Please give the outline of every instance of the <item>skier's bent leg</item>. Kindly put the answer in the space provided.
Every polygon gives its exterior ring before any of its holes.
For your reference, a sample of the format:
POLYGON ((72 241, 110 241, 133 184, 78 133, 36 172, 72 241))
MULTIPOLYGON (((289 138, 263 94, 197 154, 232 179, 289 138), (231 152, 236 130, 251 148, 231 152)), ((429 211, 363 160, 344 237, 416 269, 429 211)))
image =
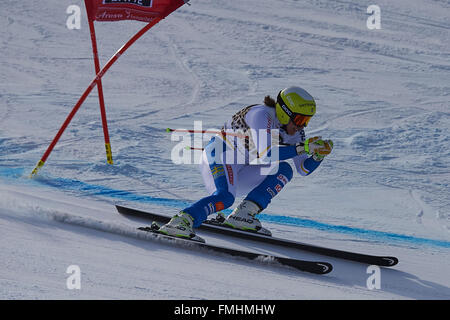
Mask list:
POLYGON ((182 210, 192 216, 194 220, 194 227, 200 226, 202 222, 206 220, 208 215, 225 209, 231 206, 234 202, 235 198, 232 193, 231 193, 226 190, 217 190, 211 195, 203 198, 198 201, 192 205, 182 210))
POLYGON ((251 201, 255 203, 260 207, 261 211, 265 209, 269 205, 271 201, 293 177, 293 170, 290 164, 286 162, 280 161, 277 173, 268 176, 263 180, 261 184, 256 187, 249 193, 245 199, 251 201))
POLYGON ((214 188, 216 190, 209 190, 212 194, 199 200, 190 206, 182 210, 176 215, 166 224, 161 227, 159 231, 166 234, 181 237, 191 238, 196 235, 193 228, 198 227, 206 220, 208 215, 222 210, 231 206, 234 202, 235 198, 234 193, 235 189, 232 182, 229 186, 228 180, 228 176, 233 169, 227 166, 227 171, 224 165, 214 161, 215 157, 215 144, 211 143, 206 146, 202 156, 204 161, 202 161, 202 174, 204 179, 206 178, 207 185, 214 188))
POLYGON ((218 190, 211 195, 203 198, 181 211, 176 215, 166 224, 159 228, 159 232, 178 237, 193 238, 195 235, 193 228, 199 227, 209 214, 222 210, 229 207, 233 204, 235 198, 231 192, 218 190))
POLYGON ((259 231, 262 227, 261 222, 256 217, 256 215, 266 208, 270 203, 272 198, 278 194, 282 189, 293 177, 293 171, 291 166, 286 162, 280 162, 279 165, 278 170, 274 175, 269 175, 256 187, 252 190, 242 202, 226 219, 225 224, 232 227, 244 230, 259 231))

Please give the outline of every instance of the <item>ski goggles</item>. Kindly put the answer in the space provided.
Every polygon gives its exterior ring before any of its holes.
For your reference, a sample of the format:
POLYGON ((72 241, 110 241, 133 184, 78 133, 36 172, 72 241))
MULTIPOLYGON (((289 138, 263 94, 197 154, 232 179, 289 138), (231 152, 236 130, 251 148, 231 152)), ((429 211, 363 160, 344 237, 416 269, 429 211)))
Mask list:
POLYGON ((286 113, 294 124, 299 127, 304 126, 306 127, 312 117, 312 116, 300 114, 301 113, 295 113, 288 109, 287 106, 283 103, 282 102, 281 98, 279 101, 281 107, 286 113), (281 104, 280 102, 281 100, 281 104))
POLYGON ((309 116, 300 114, 293 113, 293 114, 291 117, 292 122, 297 126, 299 127, 303 126, 306 127, 312 117, 313 116, 309 116))

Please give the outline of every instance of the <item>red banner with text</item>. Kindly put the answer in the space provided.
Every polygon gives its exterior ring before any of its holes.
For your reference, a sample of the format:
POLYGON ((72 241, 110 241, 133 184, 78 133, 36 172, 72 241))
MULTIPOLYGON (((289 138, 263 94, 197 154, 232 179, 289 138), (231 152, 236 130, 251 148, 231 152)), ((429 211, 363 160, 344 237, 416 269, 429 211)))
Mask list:
POLYGON ((95 21, 109 21, 132 20, 136 20, 146 22, 151 22, 155 17, 163 18, 187 2, 183 0, 85 0, 85 2, 88 14, 90 20, 95 21))

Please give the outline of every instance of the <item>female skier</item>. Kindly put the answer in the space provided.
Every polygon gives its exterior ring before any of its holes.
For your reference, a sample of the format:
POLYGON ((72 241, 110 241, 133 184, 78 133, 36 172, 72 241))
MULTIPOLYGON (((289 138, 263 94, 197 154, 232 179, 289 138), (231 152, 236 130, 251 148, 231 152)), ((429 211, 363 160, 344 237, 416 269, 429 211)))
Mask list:
POLYGON ((289 87, 279 92, 276 101, 269 96, 265 97, 263 105, 254 105, 246 107, 235 114, 223 127, 221 133, 212 138, 203 151, 200 167, 204 182, 209 195, 182 210, 158 230, 160 233, 183 238, 196 238, 194 228, 200 226, 210 214, 221 211, 233 205, 236 196, 247 196, 222 223, 227 226, 243 230, 255 232, 265 230, 256 216, 269 205, 271 201, 293 177, 293 170, 290 164, 283 160, 292 159, 296 169, 300 175, 305 176, 313 172, 327 155, 331 153, 333 146, 332 140, 323 140, 319 137, 313 137, 305 140, 304 129, 316 111, 316 104, 312 96, 301 87, 289 87))

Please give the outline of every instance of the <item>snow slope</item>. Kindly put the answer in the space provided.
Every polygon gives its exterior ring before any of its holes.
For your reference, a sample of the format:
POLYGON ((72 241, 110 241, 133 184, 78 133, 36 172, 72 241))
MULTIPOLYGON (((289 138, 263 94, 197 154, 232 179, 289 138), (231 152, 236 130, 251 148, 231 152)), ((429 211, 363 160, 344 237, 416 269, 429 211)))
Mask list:
MULTIPOLYGON (((98 102, 95 89, 82 107, 35 180, 27 177, 93 76, 89 31, 82 0, 23 2, 7 0, 0 3, 0 152, 0 299, 450 299, 450 276, 446 272, 450 259, 450 131, 450 91, 449 78, 450 2, 442 0, 376 1, 381 10, 381 30, 369 30, 366 25, 368 1, 295 0, 195 1, 169 16, 136 43, 103 78, 114 165, 106 164, 98 102), (243 106, 261 102, 265 94, 276 96, 280 88, 296 84, 308 90, 318 101, 318 111, 306 133, 332 138, 336 145, 332 154, 311 177, 296 177, 260 217, 275 236, 347 250, 399 257, 400 262, 395 268, 381 268, 381 289, 368 290, 366 265, 233 239, 208 236, 206 241, 253 251, 332 262, 335 270, 325 277, 181 248, 149 240, 134 230, 142 223, 128 220, 115 212, 115 203, 171 214, 206 194, 195 164, 175 165, 170 156, 176 142, 163 130, 168 127, 192 129, 195 121, 202 121, 203 128, 220 128, 224 121, 243 106), (66 8, 74 3, 82 8, 81 30, 68 30, 66 8), (81 272, 81 290, 69 290, 66 285, 68 266, 79 265, 81 272)), ((101 63, 107 60, 143 23, 129 21, 96 24, 101 63)))

